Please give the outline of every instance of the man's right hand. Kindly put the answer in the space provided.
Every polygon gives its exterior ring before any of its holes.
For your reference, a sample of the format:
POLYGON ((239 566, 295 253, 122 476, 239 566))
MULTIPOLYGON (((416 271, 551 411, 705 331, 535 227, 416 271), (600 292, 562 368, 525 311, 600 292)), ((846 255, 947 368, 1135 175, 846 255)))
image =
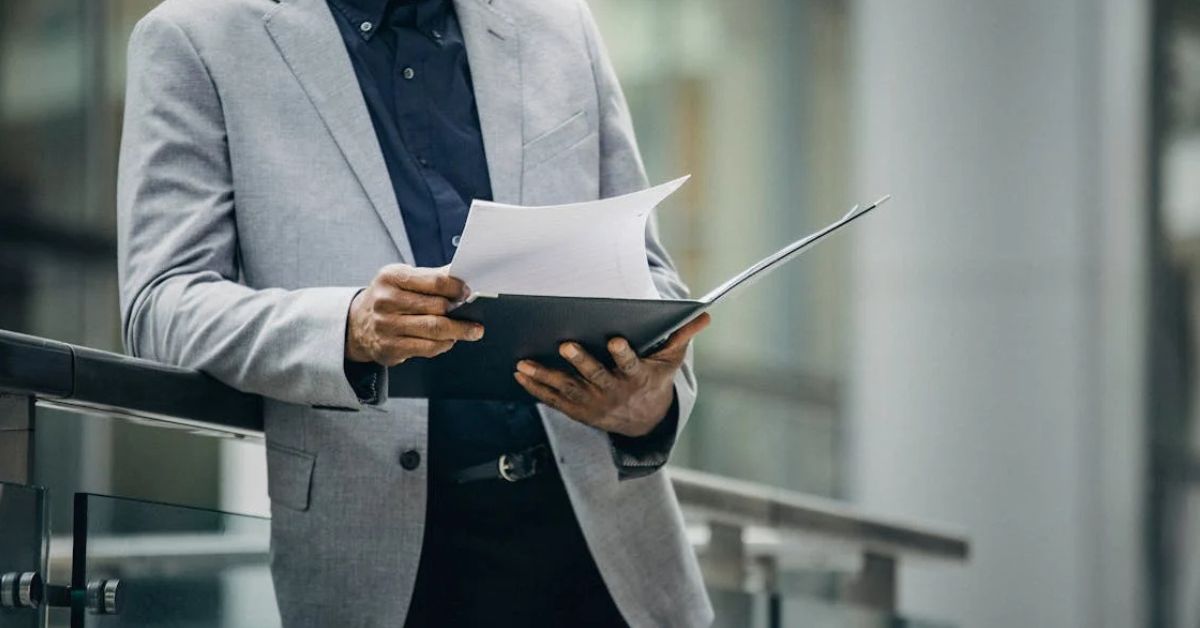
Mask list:
POLYGON ((392 264, 381 269, 369 286, 357 295, 351 304, 347 327, 346 358, 354 362, 373 362, 391 367, 413 357, 434 357, 450 349, 457 340, 476 341, 483 337, 484 328, 481 324, 454 320, 445 316, 453 304, 467 297, 467 288, 462 281, 448 275, 445 268, 417 268, 402 264, 392 264))

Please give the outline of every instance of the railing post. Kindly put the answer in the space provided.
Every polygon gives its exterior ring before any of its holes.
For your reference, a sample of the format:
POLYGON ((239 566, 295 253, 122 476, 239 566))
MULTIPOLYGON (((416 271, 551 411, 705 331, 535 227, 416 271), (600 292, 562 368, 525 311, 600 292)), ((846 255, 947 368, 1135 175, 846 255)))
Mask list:
POLYGON ((896 610, 897 588, 896 562, 894 557, 875 553, 868 551, 863 556, 862 566, 857 576, 846 584, 842 591, 842 601, 893 614, 896 610))
POLYGON ((30 484, 33 479, 35 411, 35 400, 32 396, 0 394, 0 480, 20 484, 30 484))
POLYGON ((761 588, 765 601, 765 628, 780 628, 784 625, 783 610, 783 595, 780 584, 780 569, 778 559, 774 556, 758 556, 755 560, 761 582, 761 588))
POLYGON ((702 568, 708 581, 715 586, 732 590, 740 590, 745 586, 747 572, 746 567, 746 556, 741 527, 718 522, 709 522, 710 536, 707 550, 701 558, 702 568))

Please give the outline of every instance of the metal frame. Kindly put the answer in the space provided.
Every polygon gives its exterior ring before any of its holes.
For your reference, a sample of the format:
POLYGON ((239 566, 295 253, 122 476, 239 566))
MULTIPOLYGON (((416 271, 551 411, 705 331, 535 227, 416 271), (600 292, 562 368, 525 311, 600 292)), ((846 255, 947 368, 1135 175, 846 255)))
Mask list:
POLYGON ((33 396, 4 394, 0 393, 0 481, 22 484, 30 484, 33 478, 34 456, 35 400, 33 396))
POLYGON ((1147 150, 1148 212, 1147 220, 1149 264, 1148 279, 1149 314, 1145 320, 1149 352, 1145 368, 1146 438, 1144 445, 1148 467, 1145 481, 1147 598, 1146 621, 1151 628, 1171 628, 1176 625, 1174 614, 1183 594, 1193 593, 1180 590, 1179 573, 1182 560, 1177 549, 1185 493, 1192 484, 1189 446, 1195 402, 1191 391, 1197 371, 1197 356, 1194 351, 1188 298, 1195 285, 1188 286, 1187 272, 1172 260, 1163 208, 1164 192, 1162 178, 1170 112, 1167 92, 1170 70, 1168 46, 1173 22, 1187 3, 1176 0, 1157 0, 1151 4, 1151 41, 1148 145, 1147 150))

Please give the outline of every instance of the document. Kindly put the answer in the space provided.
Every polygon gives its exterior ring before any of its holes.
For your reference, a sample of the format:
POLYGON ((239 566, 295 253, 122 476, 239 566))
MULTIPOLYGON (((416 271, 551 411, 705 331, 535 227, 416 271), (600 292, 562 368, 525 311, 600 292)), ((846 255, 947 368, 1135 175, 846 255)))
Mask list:
POLYGON ((475 295, 516 294, 546 296, 656 299, 658 295, 651 278, 645 249, 645 230, 652 210, 690 178, 685 176, 669 182, 630 194, 594 201, 554 206, 526 207, 477 200, 472 204, 464 231, 449 270, 450 274, 464 281, 475 295))
POLYGON ((431 360, 413 359, 391 369, 389 397, 480 399, 529 401, 533 400, 510 376, 518 360, 530 358, 553 368, 572 369, 558 353, 559 342, 574 341, 602 361, 607 361, 606 341, 617 336, 626 338, 642 356, 653 352, 675 330, 732 295, 777 270, 830 235, 871 212, 889 197, 860 209, 856 206, 832 224, 789 244, 737 274, 699 299, 661 299, 651 284, 644 243, 644 230, 649 211, 683 183, 681 179, 637 193, 597 202, 535 209, 482 203, 473 211, 450 271, 473 287, 473 297, 449 313, 452 318, 482 323, 488 331, 480 342, 458 343, 451 350, 431 360))

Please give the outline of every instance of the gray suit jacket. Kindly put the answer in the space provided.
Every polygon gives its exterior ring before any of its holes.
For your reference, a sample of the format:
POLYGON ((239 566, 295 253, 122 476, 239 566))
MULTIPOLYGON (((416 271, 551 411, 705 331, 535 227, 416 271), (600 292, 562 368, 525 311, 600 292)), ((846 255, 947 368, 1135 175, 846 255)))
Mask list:
MULTIPOLYGON (((413 258, 379 145, 347 53, 325 0, 167 0, 138 23, 130 43, 126 113, 119 172, 120 277, 125 343, 134 355, 200 369, 237 388, 265 396, 269 488, 273 516, 272 569, 285 626, 399 626, 409 604, 421 547, 426 495, 426 464, 408 472, 398 463, 402 451, 427 451, 427 401, 392 399, 378 406, 361 406, 342 372, 346 315, 352 296, 384 265, 413 258)), ((586 200, 638 190, 647 184, 625 101, 586 4, 579 0, 455 0, 472 70, 494 196, 501 202, 544 204, 586 200)), ((606 435, 543 407, 542 418, 588 544, 619 608, 633 626, 704 626, 713 615, 673 492, 663 473, 620 482, 606 435)), ((651 225, 646 246, 656 283, 663 294, 679 298, 686 293, 651 225)), ((681 429, 695 401, 695 384, 690 365, 677 376, 681 429)))

